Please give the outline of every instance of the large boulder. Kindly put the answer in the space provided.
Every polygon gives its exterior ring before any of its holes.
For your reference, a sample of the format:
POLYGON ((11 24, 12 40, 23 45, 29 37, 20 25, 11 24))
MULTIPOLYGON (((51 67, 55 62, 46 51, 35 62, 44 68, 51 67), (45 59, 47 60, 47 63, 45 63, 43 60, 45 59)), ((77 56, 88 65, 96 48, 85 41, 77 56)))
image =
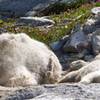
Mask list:
POLYGON ((88 41, 88 36, 81 30, 81 26, 78 25, 74 28, 76 29, 73 29, 72 33, 69 38, 69 39, 64 46, 63 49, 65 52, 80 52, 84 50, 86 47, 87 49, 89 44, 88 41))
MULTIPOLYGON (((48 9, 49 6, 51 6, 51 4, 59 3, 57 4, 62 3, 66 4, 64 3, 68 4, 67 5, 75 3, 80 1, 82 0, 0 0, 0 14, 4 15, 13 16, 19 16, 30 15, 34 15, 38 12, 43 10, 48 9)), ((42 13, 44 13, 43 11, 42 13)))
MULTIPOLYGON (((34 14, 36 13, 36 11, 40 10, 47 7, 49 3, 50 4, 54 2, 56 1, 54 0, 0 0, 0 14, 9 15, 9 16, 12 15, 18 16, 22 16, 30 12, 34 14)), ((59 0, 55 0, 57 1, 59 0)))

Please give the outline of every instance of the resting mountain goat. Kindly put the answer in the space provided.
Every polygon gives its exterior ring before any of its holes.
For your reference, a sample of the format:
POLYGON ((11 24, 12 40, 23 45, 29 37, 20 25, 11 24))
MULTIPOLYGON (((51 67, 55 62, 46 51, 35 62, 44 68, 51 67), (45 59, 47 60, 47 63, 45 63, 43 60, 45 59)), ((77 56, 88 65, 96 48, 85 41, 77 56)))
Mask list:
POLYGON ((1 34, 0 37, 0 85, 13 87, 16 86, 21 86, 34 85, 46 83, 55 83, 61 78, 62 68, 57 58, 53 52, 47 48, 45 44, 42 43, 30 38, 30 37, 23 33, 19 34, 11 34, 5 33, 7 34, 1 34))
POLYGON ((89 63, 86 64, 86 65, 79 69, 75 71, 70 72, 62 78, 59 82, 77 82, 86 84, 93 83, 100 83, 100 54, 98 55, 97 55, 93 61, 89 63))

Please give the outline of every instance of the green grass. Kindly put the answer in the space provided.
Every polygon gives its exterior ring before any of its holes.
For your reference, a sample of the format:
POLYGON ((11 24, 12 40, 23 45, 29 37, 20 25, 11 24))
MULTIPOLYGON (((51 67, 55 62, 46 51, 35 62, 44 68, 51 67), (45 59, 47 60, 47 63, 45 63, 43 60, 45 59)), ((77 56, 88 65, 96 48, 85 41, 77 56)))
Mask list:
POLYGON ((44 9, 42 12, 44 11, 45 15, 47 15, 54 14, 54 13, 58 14, 63 11, 65 11, 69 9, 75 9, 79 7, 83 4, 87 3, 89 1, 87 0, 73 0, 75 1, 71 0, 69 1, 71 2, 67 2, 67 0, 63 0, 63 2, 62 2, 59 0, 59 1, 55 3, 50 5, 48 8, 49 9, 44 9), (60 3, 59 4, 59 2, 60 2, 60 3))
POLYGON ((98 7, 100 7, 100 2, 96 2, 95 6, 98 7))
POLYGON ((64 35, 69 34, 70 34, 70 32, 74 26, 78 23, 84 23, 89 16, 90 14, 90 9, 95 5, 90 4, 87 4, 83 5, 79 7, 76 9, 68 10, 57 15, 58 14, 54 14, 49 17, 56 22, 54 26, 52 28, 48 29, 33 28, 28 26, 16 27, 15 28, 14 24, 16 21, 16 19, 7 19, 6 21, 0 20, 0 27, 3 27, 7 29, 8 31, 16 33, 24 32, 26 33, 33 38, 34 38, 40 41, 44 42, 48 45, 52 42, 56 41, 63 37, 64 35), (70 22, 67 24, 66 22, 64 25, 63 21, 65 20, 69 20, 70 18, 70 22))

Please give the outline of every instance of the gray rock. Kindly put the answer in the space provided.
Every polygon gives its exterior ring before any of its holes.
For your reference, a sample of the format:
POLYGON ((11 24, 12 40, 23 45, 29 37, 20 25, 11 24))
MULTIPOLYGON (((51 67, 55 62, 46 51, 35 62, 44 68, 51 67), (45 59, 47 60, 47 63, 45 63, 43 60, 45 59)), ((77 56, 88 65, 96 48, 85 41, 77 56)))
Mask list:
MULTIPOLYGON (((18 16, 22 16, 28 13, 29 12, 33 13, 33 15, 38 11, 47 7, 49 3, 50 4, 55 2, 55 0, 4 0, 0 0, 0 14, 9 15, 10 16, 11 15, 18 16)), ((59 0, 56 0, 57 1, 59 0)))
POLYGON ((96 7, 92 9, 91 10, 92 13, 98 15, 96 14, 100 13, 100 7, 96 7))
POLYGON ((85 61, 89 61, 89 62, 93 61, 94 57, 93 55, 85 55, 84 59, 85 61))
POLYGON ((96 25, 95 27, 96 20, 94 19, 88 19, 86 23, 84 24, 83 29, 83 30, 85 34, 89 34, 95 31, 96 29, 96 25))
POLYGON ((60 40, 50 44, 50 46, 52 50, 57 51, 61 49, 62 49, 63 45, 65 44, 69 37, 67 34, 66 36, 65 36, 61 39, 60 40))
POLYGON ((3 28, 0 28, 0 34, 8 32, 7 31, 7 30, 3 28))
MULTIPOLYGON (((37 14, 38 12, 38 15, 40 11, 44 11, 44 9, 48 9, 48 7, 52 4, 59 2, 60 3, 65 3, 69 5, 69 2, 71 1, 71 4, 75 2, 81 1, 80 0, 0 0, 0 14, 11 17, 12 16, 18 16, 16 17, 21 16, 27 15, 27 16, 31 15, 32 16, 37 14)), ((44 13, 46 12, 41 12, 44 13)))
POLYGON ((59 41, 57 41, 52 43, 51 42, 50 46, 53 51, 57 51, 61 49, 63 47, 63 43, 59 41))
POLYGON ((80 52, 84 50, 84 49, 88 47, 88 36, 85 34, 84 33, 81 29, 77 29, 79 30, 74 30, 70 36, 69 40, 67 41, 63 48, 65 52, 80 52))
POLYGON ((83 29, 84 33, 88 34, 91 33, 95 32, 99 27, 100 29, 100 14, 96 14, 98 15, 93 16, 93 18, 89 19, 88 18, 85 24, 84 23, 83 29))
POLYGON ((21 17, 17 22, 16 24, 19 25, 17 24, 22 25, 26 25, 34 27, 40 26, 44 26, 49 27, 53 26, 55 23, 54 21, 43 17, 21 17))
POLYGON ((93 52, 96 56, 98 53, 100 53, 100 29, 94 32, 94 34, 92 35, 92 37, 91 37, 92 50, 93 50, 93 52), (97 34, 97 33, 99 33, 97 34), (99 35, 98 34, 99 34, 99 35))
POLYGON ((18 89, 14 91, 12 91, 8 93, 7 92, 5 89, 6 94, 2 95, 0 99, 1 100, 26 100, 24 99, 31 100, 59 100, 57 99, 62 100, 99 100, 100 98, 100 84, 91 84, 87 85, 81 84, 65 84, 67 83, 55 85, 54 84, 50 85, 35 86, 25 87, 27 88, 18 89))

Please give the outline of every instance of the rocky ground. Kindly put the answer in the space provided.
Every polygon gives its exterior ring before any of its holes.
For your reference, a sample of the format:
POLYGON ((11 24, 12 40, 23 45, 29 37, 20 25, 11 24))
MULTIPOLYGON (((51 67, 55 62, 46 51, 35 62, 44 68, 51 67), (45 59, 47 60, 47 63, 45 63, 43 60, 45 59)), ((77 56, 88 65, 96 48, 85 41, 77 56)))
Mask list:
POLYGON ((100 98, 100 84, 94 84, 96 83, 87 85, 81 84, 73 84, 63 83, 65 84, 50 85, 34 86, 26 87, 22 89, 9 89, 6 91, 2 89, 1 91, 0 89, 0 93, 2 92, 2 94, 0 94, 1 98, 0 99, 1 100, 99 100, 100 98))

